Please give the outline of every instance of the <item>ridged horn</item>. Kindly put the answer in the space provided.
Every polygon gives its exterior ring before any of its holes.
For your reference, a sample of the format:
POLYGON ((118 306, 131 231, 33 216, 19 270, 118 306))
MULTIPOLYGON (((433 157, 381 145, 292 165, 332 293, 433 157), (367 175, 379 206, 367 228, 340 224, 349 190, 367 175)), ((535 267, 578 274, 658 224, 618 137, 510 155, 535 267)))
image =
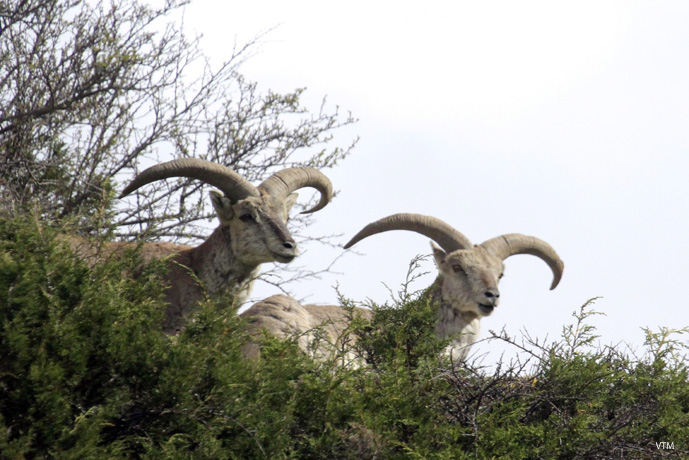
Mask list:
POLYGON ((546 242, 535 237, 518 234, 508 234, 490 239, 481 244, 487 251, 503 260, 513 255, 520 254, 529 254, 538 257, 548 264, 552 271, 554 276, 550 289, 554 289, 559 283, 563 273, 564 268, 564 264, 554 249, 546 242))
POLYGON ((118 198, 122 198, 145 185, 160 180, 173 177, 186 177, 200 180, 219 189, 233 202, 252 196, 258 196, 259 192, 251 183, 229 168, 217 163, 195 158, 182 158, 152 166, 139 173, 123 191, 118 198))
POLYGON ((446 252, 451 252, 460 249, 468 249, 473 247, 469 239, 461 233, 443 221, 434 217, 408 213, 401 213, 392 215, 369 224, 356 234, 344 247, 346 250, 361 240, 374 234, 392 230, 405 230, 417 232, 433 240, 446 252))
POLYGON ((323 208, 332 200, 333 188, 329 179, 317 169, 310 167, 293 167, 278 171, 261 183, 258 187, 270 195, 284 200, 289 194, 303 187, 310 187, 314 188, 320 192, 320 201, 312 208, 301 213, 310 213, 315 212, 323 208))

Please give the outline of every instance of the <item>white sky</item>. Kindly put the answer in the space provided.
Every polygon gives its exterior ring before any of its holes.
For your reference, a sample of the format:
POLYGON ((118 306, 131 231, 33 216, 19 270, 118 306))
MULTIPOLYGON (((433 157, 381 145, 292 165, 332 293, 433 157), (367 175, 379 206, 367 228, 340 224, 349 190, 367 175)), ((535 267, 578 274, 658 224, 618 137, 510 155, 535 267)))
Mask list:
MULTIPOLYGON (((689 327, 689 310, 683 295, 688 269, 689 91, 689 2, 621 1, 538 2, 530 1, 365 2, 196 0, 186 9, 186 29, 204 34, 202 49, 218 62, 229 57, 235 38, 240 44, 279 24, 263 41, 261 52, 246 63, 242 72, 265 90, 287 91, 307 86, 305 103, 316 112, 323 96, 361 120, 338 137, 343 146, 357 134, 362 138, 351 157, 327 173, 341 195, 318 215, 313 235, 343 233, 342 245, 367 223, 397 212, 414 212, 442 218, 476 243, 504 233, 524 233, 548 240, 566 263, 561 286, 550 292, 551 272, 541 260, 526 255, 510 257, 501 287, 502 303, 492 316, 482 320, 483 334, 504 327, 513 335, 525 328, 534 336, 556 338, 573 319, 570 314, 591 297, 601 296, 595 307, 607 315, 593 320, 604 343, 643 344, 642 326, 689 327)), ((390 297, 384 283, 397 290, 413 255, 430 253, 428 239, 412 232, 391 232, 366 239, 354 248, 363 255, 347 254, 334 266, 338 274, 293 286, 294 294, 316 304, 335 302, 334 284, 350 299, 384 301, 390 297)), ((327 265, 340 253, 315 245, 304 247, 300 263, 316 267, 327 265)), ((505 348, 499 343, 482 343, 474 349, 493 363, 505 348)), ((260 285, 254 294, 263 298, 278 291, 260 285)), ((437 272, 430 261, 426 268, 434 274, 417 286, 428 286, 437 272)))

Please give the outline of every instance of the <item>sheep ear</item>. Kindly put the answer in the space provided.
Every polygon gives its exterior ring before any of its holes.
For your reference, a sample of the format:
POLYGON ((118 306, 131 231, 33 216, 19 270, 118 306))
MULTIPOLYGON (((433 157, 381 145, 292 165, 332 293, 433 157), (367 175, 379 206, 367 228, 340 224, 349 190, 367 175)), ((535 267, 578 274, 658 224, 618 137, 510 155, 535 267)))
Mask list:
POLYGON ((233 218, 234 212, 231 201, 223 193, 213 190, 209 192, 210 194, 211 201, 217 216, 221 222, 227 222, 233 218))
POLYGON ((286 197, 285 202, 285 207, 287 212, 291 211, 290 210, 296 202, 298 197, 298 193, 292 193, 286 197))
POLYGON ((433 256, 435 260, 437 267, 440 269, 441 266, 445 261, 447 254, 446 252, 439 247, 433 242, 431 240, 431 247, 433 252, 433 256))

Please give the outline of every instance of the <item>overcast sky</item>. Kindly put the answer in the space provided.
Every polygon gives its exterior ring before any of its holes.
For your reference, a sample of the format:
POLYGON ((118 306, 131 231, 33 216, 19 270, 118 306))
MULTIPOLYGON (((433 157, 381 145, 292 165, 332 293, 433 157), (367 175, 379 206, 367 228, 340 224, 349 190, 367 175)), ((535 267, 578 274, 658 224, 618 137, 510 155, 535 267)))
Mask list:
MULTIPOLYGON (((362 137, 352 156, 327 173, 341 194, 318 215, 312 234, 343 233, 342 245, 367 223, 397 212, 413 212, 442 218, 477 244, 504 233, 524 233, 549 241, 566 263, 560 287, 549 292, 552 275, 542 260, 526 255, 509 257, 501 286, 501 304, 492 316, 482 320, 482 336, 504 327, 513 335, 526 328, 533 336, 556 338, 573 319, 570 314, 587 300, 600 295, 595 307, 607 315, 592 320, 605 344, 627 342, 639 347, 644 337, 641 327, 689 327, 689 310, 684 292, 688 277, 689 241, 689 1, 624 1, 532 2, 528 1, 366 2, 195 0, 186 10, 186 29, 204 34, 201 47, 218 62, 229 57, 235 38, 240 44, 277 25, 264 39, 259 53, 242 66, 243 73, 265 90, 287 91, 307 86, 305 103, 316 112, 323 96, 361 121, 340 133, 337 140, 344 145, 356 135, 362 137)), ((397 290, 413 255, 430 253, 428 238, 409 232, 392 232, 368 238, 354 247, 361 255, 348 253, 335 264, 336 274, 293 286, 294 294, 313 303, 334 303, 336 282, 350 299, 384 301, 390 297, 384 283, 397 290)), ((318 268, 328 264, 340 253, 315 245, 305 247, 301 262, 318 268)), ((504 347, 495 343, 477 345, 488 363, 496 361, 504 347)), ((264 298, 278 291, 264 284, 254 292, 264 298)), ((430 260, 425 268, 433 273, 417 286, 429 285, 437 271, 430 260)))

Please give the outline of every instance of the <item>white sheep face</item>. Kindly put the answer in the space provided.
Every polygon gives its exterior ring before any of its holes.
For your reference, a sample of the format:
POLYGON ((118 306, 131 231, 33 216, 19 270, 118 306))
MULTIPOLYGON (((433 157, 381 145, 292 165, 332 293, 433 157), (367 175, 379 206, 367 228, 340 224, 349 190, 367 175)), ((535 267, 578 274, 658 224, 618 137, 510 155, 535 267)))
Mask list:
POLYGON ((214 208, 222 226, 228 228, 231 236, 230 244, 237 260, 247 265, 255 265, 276 261, 284 263, 290 262, 299 254, 298 247, 287 228, 288 212, 297 200, 297 194, 290 194, 285 201, 264 193, 259 196, 246 198, 233 204, 221 193, 213 191, 211 197, 214 208))
POLYGON ((462 249, 447 253, 437 246, 431 243, 436 264, 443 278, 442 287, 442 293, 445 299, 451 303, 454 310, 470 317, 478 318, 490 315, 499 303, 499 296, 498 283, 503 274, 504 265, 501 259, 492 255, 479 245, 469 249, 462 249))

